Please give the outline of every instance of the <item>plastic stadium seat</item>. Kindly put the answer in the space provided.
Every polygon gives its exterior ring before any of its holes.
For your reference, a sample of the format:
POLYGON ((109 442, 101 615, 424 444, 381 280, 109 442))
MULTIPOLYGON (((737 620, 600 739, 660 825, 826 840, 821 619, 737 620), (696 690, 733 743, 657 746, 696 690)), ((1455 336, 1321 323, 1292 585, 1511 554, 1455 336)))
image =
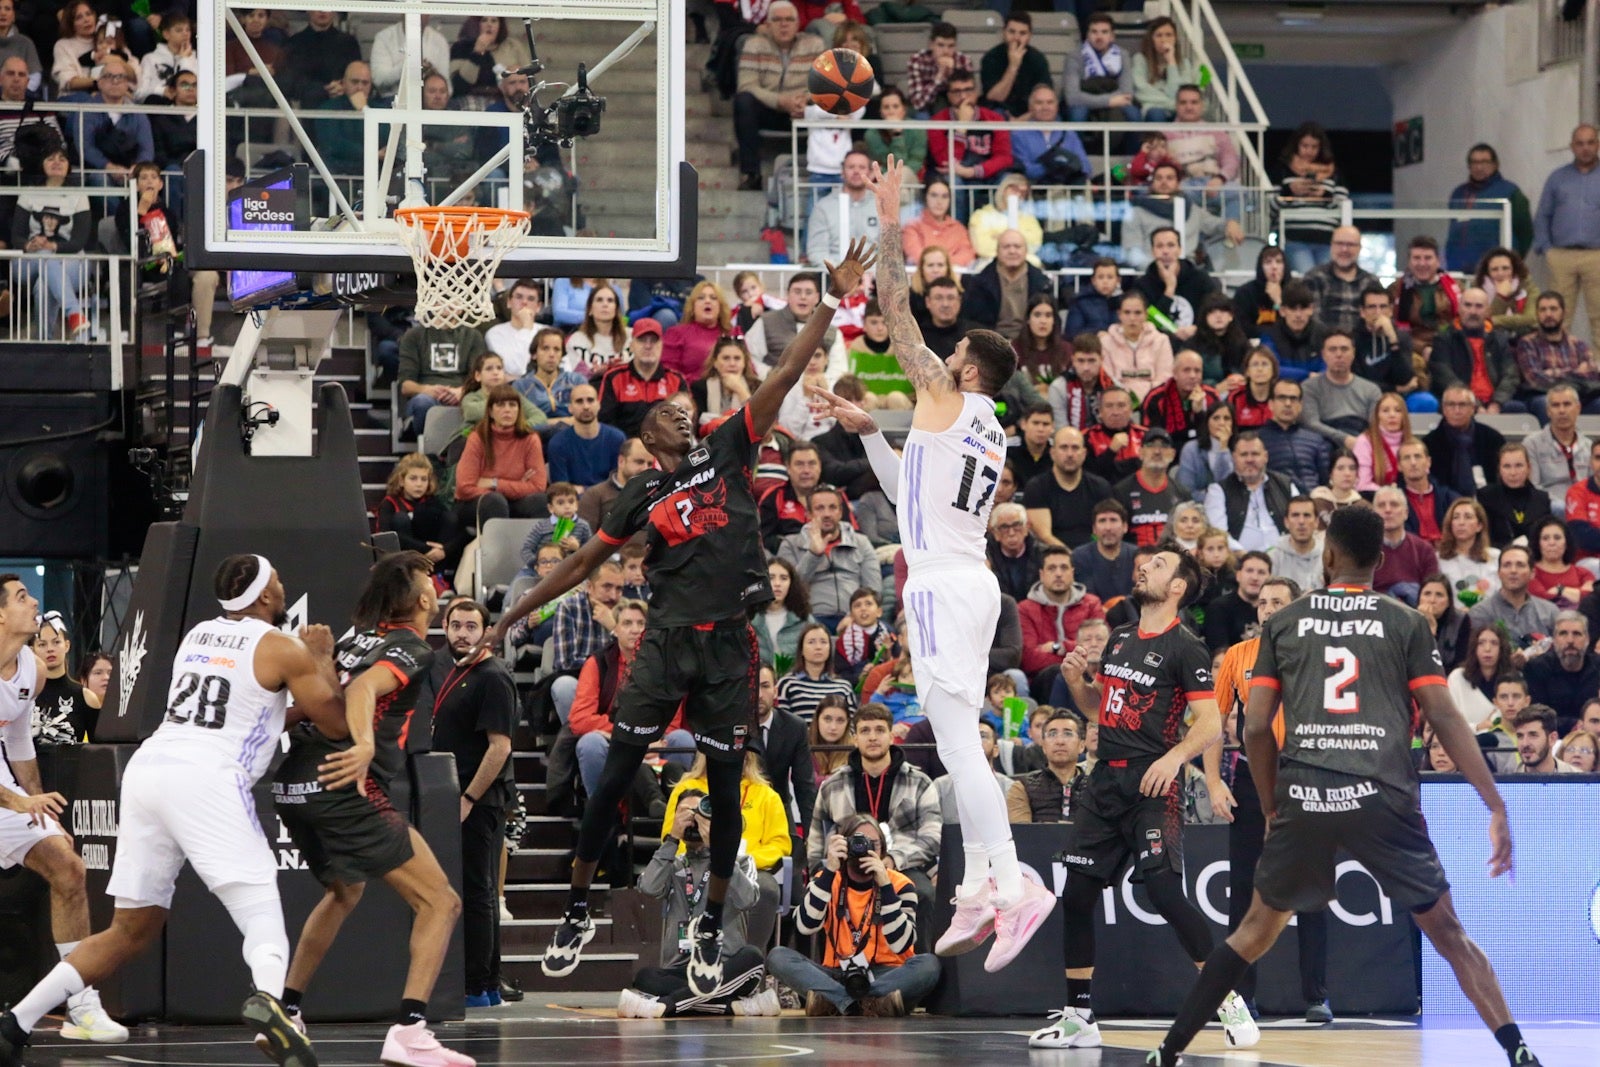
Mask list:
POLYGON ((478 542, 479 559, 476 578, 477 598, 481 602, 496 588, 508 586, 522 565, 520 549, 537 519, 490 519, 483 525, 478 542))
POLYGON ((419 451, 431 456, 443 455, 453 438, 459 434, 464 424, 463 414, 459 406, 436 405, 427 412, 425 426, 419 440, 419 451))

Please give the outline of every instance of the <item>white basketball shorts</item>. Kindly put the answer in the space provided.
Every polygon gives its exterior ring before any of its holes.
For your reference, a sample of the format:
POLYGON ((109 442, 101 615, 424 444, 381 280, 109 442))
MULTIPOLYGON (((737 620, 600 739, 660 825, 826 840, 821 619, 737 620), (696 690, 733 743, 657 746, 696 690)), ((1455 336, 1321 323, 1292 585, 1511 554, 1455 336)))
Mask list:
POLYGON ((910 572, 902 592, 914 673, 919 693, 930 687, 961 697, 975 712, 984 701, 989 659, 1000 611, 1000 591, 994 575, 982 564, 963 560, 947 563, 922 563, 910 572))
POLYGON ((48 838, 62 835, 61 829, 53 818, 46 818, 44 827, 36 825, 28 815, 6 809, 0 809, 0 869, 9 869, 23 864, 27 855, 38 843, 48 838))

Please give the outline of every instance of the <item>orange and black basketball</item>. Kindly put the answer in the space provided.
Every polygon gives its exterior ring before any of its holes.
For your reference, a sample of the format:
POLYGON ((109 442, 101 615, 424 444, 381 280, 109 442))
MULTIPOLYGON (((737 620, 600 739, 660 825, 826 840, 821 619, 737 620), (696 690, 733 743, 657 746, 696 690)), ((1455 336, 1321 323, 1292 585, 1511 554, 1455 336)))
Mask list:
POLYGON ((814 61, 808 79, 808 89, 816 105, 833 115, 847 115, 865 106, 871 97, 874 84, 874 72, 868 60, 858 52, 845 48, 836 48, 824 52, 814 61))

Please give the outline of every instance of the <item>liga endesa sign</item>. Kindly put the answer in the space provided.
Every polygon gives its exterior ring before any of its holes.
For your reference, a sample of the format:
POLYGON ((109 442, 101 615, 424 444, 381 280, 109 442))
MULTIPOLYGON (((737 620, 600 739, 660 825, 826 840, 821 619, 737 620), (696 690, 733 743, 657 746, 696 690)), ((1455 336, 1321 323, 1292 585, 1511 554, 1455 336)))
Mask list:
MULTIPOLYGON (((1411 1014, 1418 1008, 1418 969, 1411 916, 1393 906, 1361 864, 1347 857, 1338 863, 1337 900, 1330 905, 1328 987, 1334 1010, 1350 1014, 1411 1014)), ((1094 1007, 1099 1014, 1128 1016, 1173 1016, 1197 974, 1172 932, 1128 873, 1104 892, 1096 910, 1096 961, 1094 1007)), ((1042 1016, 1066 1003, 1063 955, 1063 918, 1058 906, 1015 961, 996 975, 983 972, 984 950, 944 961, 944 977, 929 1010, 945 1014, 1042 1016)), ((1227 934, 1228 884, 1228 827, 1204 825, 1184 829, 1185 891, 1206 917, 1219 944, 1227 934)), ((1300 1015, 1306 1009, 1299 990, 1297 938, 1288 930, 1261 962, 1257 998, 1263 1013, 1300 1015)), ((1012 827, 1023 871, 1060 896, 1068 870, 1053 856, 1069 843, 1068 826, 1016 825, 1012 827)), ((945 825, 941 850, 941 882, 954 885, 961 875, 963 856, 959 825, 945 825)), ((951 917, 949 894, 936 894, 934 931, 943 931, 951 917)))

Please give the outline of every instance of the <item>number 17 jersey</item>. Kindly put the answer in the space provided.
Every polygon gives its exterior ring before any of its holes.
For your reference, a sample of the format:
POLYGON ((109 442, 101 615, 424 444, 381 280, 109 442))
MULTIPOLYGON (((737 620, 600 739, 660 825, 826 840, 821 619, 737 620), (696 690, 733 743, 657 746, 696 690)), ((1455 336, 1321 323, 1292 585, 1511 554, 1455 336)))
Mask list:
POLYGON ((994 399, 979 393, 963 393, 963 410, 949 429, 936 433, 914 427, 908 432, 903 452, 897 511, 901 542, 908 567, 935 560, 963 560, 981 565, 985 562, 985 540, 989 516, 1006 453, 1005 438, 995 414, 994 399))

